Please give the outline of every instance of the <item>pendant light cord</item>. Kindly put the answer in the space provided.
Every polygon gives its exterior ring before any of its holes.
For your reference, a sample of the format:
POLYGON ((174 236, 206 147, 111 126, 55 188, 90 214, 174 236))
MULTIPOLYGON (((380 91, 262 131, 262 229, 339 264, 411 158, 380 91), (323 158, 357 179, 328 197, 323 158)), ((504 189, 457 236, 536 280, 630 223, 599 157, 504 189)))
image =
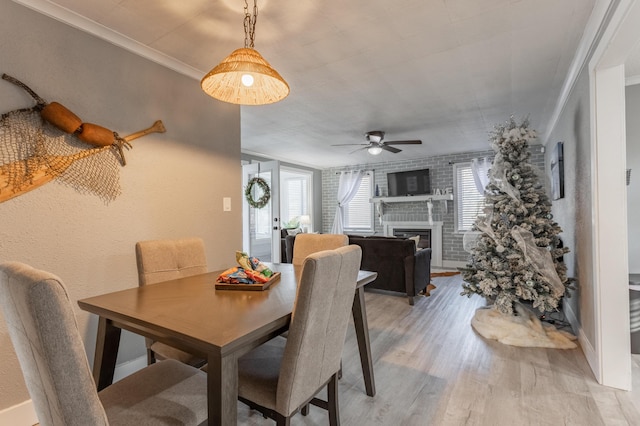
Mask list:
POLYGON ((244 44, 245 48, 254 48, 255 28, 258 13, 257 4, 257 0, 254 0, 253 14, 249 13, 248 1, 245 0, 245 4, 244 9, 245 13, 244 22, 245 40, 244 44))

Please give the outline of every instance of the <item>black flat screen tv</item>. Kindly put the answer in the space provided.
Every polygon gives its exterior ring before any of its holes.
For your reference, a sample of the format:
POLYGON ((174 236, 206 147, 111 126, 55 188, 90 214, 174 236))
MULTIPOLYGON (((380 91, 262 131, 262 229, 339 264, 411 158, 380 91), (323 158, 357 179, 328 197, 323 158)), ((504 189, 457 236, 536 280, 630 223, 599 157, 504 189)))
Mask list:
POLYGON ((429 169, 422 169, 420 170, 407 171, 401 172, 387 173, 388 191, 389 196, 396 196, 419 195, 431 194, 431 190, 429 169))

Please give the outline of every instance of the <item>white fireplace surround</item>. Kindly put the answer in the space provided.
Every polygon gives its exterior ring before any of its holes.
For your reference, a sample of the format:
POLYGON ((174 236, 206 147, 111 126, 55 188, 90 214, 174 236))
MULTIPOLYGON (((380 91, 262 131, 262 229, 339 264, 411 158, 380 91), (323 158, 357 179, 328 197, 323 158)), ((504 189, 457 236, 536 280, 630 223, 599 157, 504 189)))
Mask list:
POLYGON ((443 267, 442 252, 442 232, 443 222, 423 222, 417 221, 399 222, 383 221, 384 236, 393 236, 396 229, 400 229, 431 230, 431 238, 432 258, 431 262, 432 266, 439 267, 443 267))

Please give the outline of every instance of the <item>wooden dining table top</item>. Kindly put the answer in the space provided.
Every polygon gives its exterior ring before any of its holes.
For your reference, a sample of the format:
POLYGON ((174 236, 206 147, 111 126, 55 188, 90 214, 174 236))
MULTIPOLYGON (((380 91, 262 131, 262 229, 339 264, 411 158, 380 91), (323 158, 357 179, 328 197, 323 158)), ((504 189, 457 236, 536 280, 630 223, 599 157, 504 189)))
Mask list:
MULTIPOLYGON (((205 354, 215 347, 222 353, 232 351, 236 345, 242 345, 244 340, 252 340, 252 334, 260 334, 288 327, 296 295, 297 284, 301 268, 290 264, 269 264, 270 268, 281 273, 280 279, 263 291, 244 291, 215 289, 216 279, 223 270, 119 291, 79 300, 78 304, 84 310, 110 319, 125 329, 132 329, 143 334, 145 328, 149 328, 149 334, 156 337, 166 335, 183 342, 179 346, 187 345, 191 349, 205 354)), ((377 274, 369 271, 359 271, 358 282, 360 287, 374 280, 377 274)))
MULTIPOLYGON (((268 264, 275 272, 281 272, 280 279, 262 291, 245 291, 216 289, 217 278, 223 270, 124 290, 79 300, 78 304, 82 309, 99 316, 93 372, 98 391, 112 384, 116 364, 121 328, 157 340, 205 359, 208 364, 207 377, 209 425, 235 425, 237 417, 238 380, 237 361, 239 357, 288 329, 296 296, 297 286, 302 268, 287 264, 268 264)), ((367 395, 375 396, 373 368, 364 302, 364 286, 377 278, 377 272, 359 271, 352 310, 367 395)))

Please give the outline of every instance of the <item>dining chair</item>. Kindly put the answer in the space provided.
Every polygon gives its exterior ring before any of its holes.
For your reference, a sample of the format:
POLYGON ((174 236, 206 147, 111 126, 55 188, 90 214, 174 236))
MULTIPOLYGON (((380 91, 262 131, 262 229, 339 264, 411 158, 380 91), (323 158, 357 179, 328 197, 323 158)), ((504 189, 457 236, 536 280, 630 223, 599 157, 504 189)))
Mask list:
POLYGON ((353 245, 332 250, 317 252, 307 257, 303 265, 287 339, 279 336, 262 345, 240 358, 238 362, 238 388, 239 400, 269 417, 275 419, 278 425, 289 425, 290 418, 309 403, 328 409, 330 425, 339 425, 338 382, 337 378, 353 300, 361 258, 361 250, 359 246, 353 245), (322 401, 314 396, 327 385, 328 401, 322 401))
MULTIPOLYGON (((199 238, 186 238, 174 240, 153 240, 137 242, 135 247, 139 281, 139 286, 177 279, 208 272, 204 242, 199 238)), ((197 367, 204 366, 206 360, 164 343, 145 338, 147 353, 147 361, 149 365, 158 360, 173 359, 197 367)))
POLYGON ((91 425, 196 425, 205 424, 207 419, 207 378, 204 372, 174 360, 162 361, 128 376, 99 392, 96 388, 71 303, 64 284, 57 276, 18 262, 0 263, 0 306, 3 310, 8 330, 24 375, 26 385, 33 402, 40 426, 91 425))
POLYGON ((347 246, 349 242, 348 236, 343 234, 314 234, 300 233, 295 236, 295 242, 293 248, 293 254, 292 265, 302 265, 306 257, 313 253, 325 250, 330 250, 345 246, 347 246))

